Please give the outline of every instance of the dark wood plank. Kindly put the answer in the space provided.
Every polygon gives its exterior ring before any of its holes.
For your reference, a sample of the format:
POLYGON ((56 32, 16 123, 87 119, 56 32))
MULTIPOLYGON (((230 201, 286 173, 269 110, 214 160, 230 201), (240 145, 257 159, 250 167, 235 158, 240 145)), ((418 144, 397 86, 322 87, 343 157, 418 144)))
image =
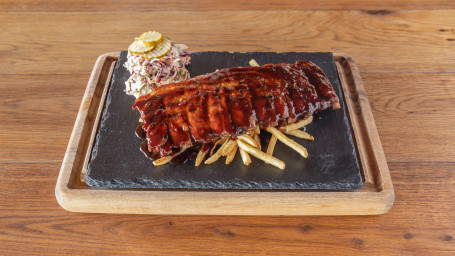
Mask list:
POLYGON ((0 163, 0 193, 3 197, 0 203, 0 242, 9 245, 0 247, 0 255, 19 254, 28 255, 59 254, 85 254, 89 253, 116 254, 178 254, 183 253, 201 255, 254 255, 261 254, 284 255, 304 253, 309 254, 336 255, 342 250, 347 255, 363 253, 370 255, 450 255, 454 253, 455 207, 453 203, 455 178, 454 174, 455 162, 399 163, 389 163, 396 194, 396 201, 390 212, 384 215, 374 216, 304 217, 206 216, 169 216, 86 214, 66 212, 58 206, 53 194, 53 188, 60 163, 0 163))
POLYGON ((174 40, 189 45, 191 51, 329 51, 351 54, 358 63, 361 73, 426 72, 446 73, 455 71, 453 63, 453 49, 455 45, 455 11, 397 11, 378 16, 361 11, 279 11, 257 12, 252 11, 238 12, 146 12, 134 13, 134 22, 124 22, 132 19, 133 13, 0 13, 0 23, 8 30, 0 30, 0 55, 2 59, 0 63, 0 74, 77 74, 89 72, 98 56, 107 52, 116 52, 127 48, 133 39, 144 31, 152 29, 160 31, 174 40), (110 25, 106 27, 106 20, 110 25))
POLYGON ((121 1, 117 0, 109 1, 105 0, 97 1, 82 0, 75 3, 62 0, 41 1, 23 0, 5 0, 0 3, 0 11, 31 12, 45 11, 56 12, 77 12, 88 11, 92 12, 119 11, 129 12, 142 11, 162 11, 177 10, 181 11, 196 10, 217 10, 232 11, 251 10, 255 11, 260 10, 358 10, 388 10, 411 9, 451 9, 455 8, 454 2, 449 0, 426 1, 422 0, 413 1, 411 0, 400 1, 396 0, 375 0, 369 1, 353 0, 331 1, 333 0, 311 1, 298 0, 272 1, 251 0, 249 1, 227 1, 211 0, 189 1, 166 1, 162 0, 154 1, 121 1))

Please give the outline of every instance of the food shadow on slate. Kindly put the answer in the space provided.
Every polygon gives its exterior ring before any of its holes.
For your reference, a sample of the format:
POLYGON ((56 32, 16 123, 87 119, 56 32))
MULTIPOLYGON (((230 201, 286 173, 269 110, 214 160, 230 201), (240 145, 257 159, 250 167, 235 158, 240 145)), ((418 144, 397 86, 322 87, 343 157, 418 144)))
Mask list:
MULTIPOLYGON (((335 64, 331 53, 272 53, 266 52, 244 53, 214 52, 193 52, 191 63, 188 67, 191 77, 212 72, 218 69, 241 66, 248 66, 251 59, 255 59, 260 65, 270 63, 293 63, 297 60, 310 60, 322 68, 332 84, 340 100, 341 110, 328 109, 316 114, 313 122, 306 127, 306 131, 315 137, 314 141, 305 140, 288 136, 308 149, 309 157, 305 159, 292 149, 280 142, 276 144, 274 156, 287 163, 284 172, 251 156, 252 162, 248 167, 244 165, 238 152, 232 164, 226 165, 224 157, 213 164, 195 167, 191 159, 179 165, 166 164, 161 166, 155 166, 140 150, 141 139, 136 136, 135 131, 140 116, 138 112, 132 109, 135 98, 124 93, 124 82, 131 76, 123 66, 127 58, 127 52, 122 50, 114 71, 88 167, 86 182, 89 186, 116 188, 190 189, 216 189, 267 190, 272 189, 295 190, 309 189, 328 190, 349 190, 362 188, 362 180, 343 95, 338 80, 335 64)), ((261 129, 261 147, 266 148, 270 135, 261 129)))

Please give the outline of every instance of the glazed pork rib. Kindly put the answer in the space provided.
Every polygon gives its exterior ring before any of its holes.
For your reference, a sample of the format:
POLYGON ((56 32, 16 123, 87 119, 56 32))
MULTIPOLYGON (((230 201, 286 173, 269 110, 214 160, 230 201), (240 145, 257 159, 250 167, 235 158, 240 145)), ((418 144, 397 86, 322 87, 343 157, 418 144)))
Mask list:
POLYGON ((150 93, 137 99, 133 107, 140 112, 143 123, 143 128, 146 132, 149 151, 160 152, 162 157, 171 154, 174 149, 186 148, 198 143, 204 144, 211 142, 216 138, 227 136, 235 137, 259 126, 277 126, 293 123, 316 112, 331 107, 335 109, 340 108, 339 99, 327 77, 320 67, 309 61, 298 61, 294 64, 269 64, 258 67, 244 67, 224 69, 216 72, 196 77, 188 80, 159 87, 150 93))

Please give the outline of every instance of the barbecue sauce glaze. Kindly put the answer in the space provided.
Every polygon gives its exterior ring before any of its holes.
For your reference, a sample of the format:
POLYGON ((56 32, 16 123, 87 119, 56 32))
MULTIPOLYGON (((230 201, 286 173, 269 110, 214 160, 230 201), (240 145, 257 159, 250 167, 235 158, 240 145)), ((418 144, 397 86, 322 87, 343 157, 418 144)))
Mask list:
MULTIPOLYGON (((139 111, 143 120, 142 129, 136 128, 137 135, 148 139, 141 144, 141 148, 148 157, 154 158, 168 155, 182 147, 189 147, 209 143, 216 138, 230 135, 234 137, 254 128, 258 125, 271 126, 278 126, 284 122, 292 123, 317 111, 325 109, 331 106, 339 108, 339 100, 328 79, 320 68, 311 62, 307 61, 298 61, 294 64, 270 64, 259 67, 230 68, 184 81, 159 87, 149 94, 137 99, 133 107, 139 111)), ((180 155, 175 159, 179 159, 186 155, 180 155)))

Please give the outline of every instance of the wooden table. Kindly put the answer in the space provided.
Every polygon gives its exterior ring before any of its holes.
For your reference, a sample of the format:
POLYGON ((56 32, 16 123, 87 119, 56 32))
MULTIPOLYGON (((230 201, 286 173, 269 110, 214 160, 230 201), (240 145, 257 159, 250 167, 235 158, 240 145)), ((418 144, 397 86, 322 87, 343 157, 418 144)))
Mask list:
POLYGON ((135 255, 179 254, 286 255, 316 254, 321 255, 345 254, 394 255, 453 255, 455 251, 455 12, 455 2, 451 0, 413 1, 376 0, 372 1, 346 0, 339 2, 324 0, 314 4, 307 1, 258 1, 219 3, 215 0, 193 1, 157 1, 153 3, 110 1, 81 1, 77 4, 59 0, 44 1, 4 0, 0 5, 0 157, 0 255, 122 254, 135 255), (240 51, 331 51, 351 54, 358 63, 367 91, 393 180, 396 197, 394 206, 386 215, 334 217, 174 216, 85 214, 67 212, 57 204, 54 194, 54 186, 85 87, 95 60, 101 54, 125 49, 134 36, 151 29, 161 31, 176 41, 188 44, 191 50, 240 51))

